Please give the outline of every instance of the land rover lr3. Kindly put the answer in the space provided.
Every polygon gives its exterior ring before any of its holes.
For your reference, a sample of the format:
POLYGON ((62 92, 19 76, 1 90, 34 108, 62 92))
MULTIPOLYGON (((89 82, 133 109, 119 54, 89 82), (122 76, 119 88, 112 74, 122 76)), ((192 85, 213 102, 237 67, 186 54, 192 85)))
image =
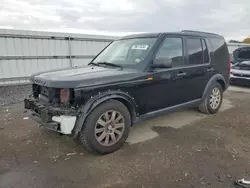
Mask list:
POLYGON ((83 146, 88 150, 95 153, 104 154, 110 153, 120 148, 127 139, 131 126, 139 121, 182 108, 197 107, 203 113, 212 114, 218 111, 222 103, 223 93, 228 87, 230 68, 229 52, 224 38, 216 34, 194 31, 184 31, 175 33, 164 33, 142 34, 124 37, 114 41, 96 56, 87 66, 48 71, 32 75, 30 79, 32 83, 33 94, 24 101, 26 107, 31 113, 31 117, 47 128, 79 139, 83 146))

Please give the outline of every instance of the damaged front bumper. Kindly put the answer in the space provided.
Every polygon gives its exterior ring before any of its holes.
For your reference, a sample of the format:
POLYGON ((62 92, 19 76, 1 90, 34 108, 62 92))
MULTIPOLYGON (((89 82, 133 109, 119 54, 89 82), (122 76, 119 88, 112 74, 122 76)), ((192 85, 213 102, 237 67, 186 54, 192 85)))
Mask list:
POLYGON ((47 106, 41 104, 35 100, 29 99, 25 99, 24 102, 24 108, 30 110, 30 117, 37 122, 47 128, 51 130, 59 132, 63 134, 71 134, 75 126, 77 117, 77 112, 75 109, 63 108, 47 106))

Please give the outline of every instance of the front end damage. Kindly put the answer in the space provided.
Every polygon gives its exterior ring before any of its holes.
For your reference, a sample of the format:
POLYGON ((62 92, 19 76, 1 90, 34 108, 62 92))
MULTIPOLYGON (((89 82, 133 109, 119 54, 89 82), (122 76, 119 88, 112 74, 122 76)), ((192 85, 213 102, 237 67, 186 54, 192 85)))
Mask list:
POLYGON ((77 111, 73 103, 73 95, 71 91, 69 95, 65 97, 65 93, 60 92, 66 89, 49 88, 42 86, 33 84, 33 93, 32 97, 24 100, 24 105, 25 109, 29 110, 30 114, 30 117, 41 125, 51 130, 56 131, 60 133, 69 135, 73 133, 72 132, 75 126, 77 118, 77 111), (63 101, 63 103, 60 102, 63 101))

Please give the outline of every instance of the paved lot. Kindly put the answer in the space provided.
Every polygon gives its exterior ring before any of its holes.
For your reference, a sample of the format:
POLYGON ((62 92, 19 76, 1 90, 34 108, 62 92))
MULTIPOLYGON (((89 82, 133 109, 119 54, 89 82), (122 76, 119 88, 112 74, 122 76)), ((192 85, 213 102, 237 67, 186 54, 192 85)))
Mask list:
POLYGON ((30 187, 92 187, 96 188, 119 187, 153 188, 158 187, 198 187, 234 187, 233 182, 236 178, 250 177, 250 114, 250 89, 233 87, 225 93, 225 98, 222 109, 218 114, 210 116, 204 115, 192 109, 178 112, 144 122, 132 128, 131 133, 124 147, 117 152, 104 156, 96 156, 87 152, 77 143, 63 136, 39 127, 32 120, 22 118, 27 117, 20 102, 30 90, 21 86, 13 88, 0 88, 0 171, 0 188, 17 187, 25 188, 30 187))

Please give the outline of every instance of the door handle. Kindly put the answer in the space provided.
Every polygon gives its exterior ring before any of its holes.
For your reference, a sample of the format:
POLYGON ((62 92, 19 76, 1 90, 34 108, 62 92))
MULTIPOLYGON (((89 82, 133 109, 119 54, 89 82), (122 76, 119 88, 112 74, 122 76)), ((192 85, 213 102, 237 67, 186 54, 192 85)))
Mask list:
POLYGON ((208 67, 207 72, 211 72, 214 71, 214 68, 209 68, 208 67))
POLYGON ((187 73, 185 72, 180 72, 176 74, 178 75, 176 76, 181 77, 187 75, 187 73))

